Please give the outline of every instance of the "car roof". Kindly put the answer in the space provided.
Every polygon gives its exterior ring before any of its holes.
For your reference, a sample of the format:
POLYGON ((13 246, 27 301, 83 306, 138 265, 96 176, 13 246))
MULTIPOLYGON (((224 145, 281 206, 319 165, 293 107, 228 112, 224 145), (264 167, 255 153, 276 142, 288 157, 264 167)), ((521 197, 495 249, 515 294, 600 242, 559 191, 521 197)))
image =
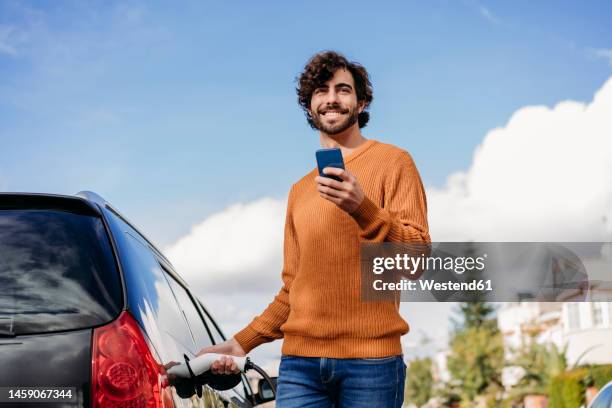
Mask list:
POLYGON ((160 257, 171 266, 171 264, 165 256, 145 234, 140 230, 114 207, 107 201, 99 195, 93 192, 89 191, 82 191, 76 194, 79 197, 81 197, 89 201, 98 204, 102 208, 106 208, 112 212, 124 222, 137 232, 151 247, 160 257))
POLYGON ((73 212, 80 214, 87 215, 101 216, 100 208, 84 197, 53 194, 32 193, 20 192, 0 192, 0 209, 37 209, 41 208, 61 210, 73 212))
POLYGON ((99 195, 90 191, 82 191, 76 194, 77 196, 97 204, 102 208, 106 208, 128 225, 142 237, 153 251, 154 251, 165 265, 168 272, 172 274, 184 287, 189 288, 189 286, 179 274, 175 270, 172 264, 148 237, 114 207, 107 201, 99 195))

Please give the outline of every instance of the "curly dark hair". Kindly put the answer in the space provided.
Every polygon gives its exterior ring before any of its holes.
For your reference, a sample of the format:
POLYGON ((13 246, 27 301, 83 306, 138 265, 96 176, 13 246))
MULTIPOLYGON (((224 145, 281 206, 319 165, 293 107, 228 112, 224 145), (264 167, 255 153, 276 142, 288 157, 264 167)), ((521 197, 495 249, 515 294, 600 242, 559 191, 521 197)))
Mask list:
POLYGON ((358 124, 360 128, 365 127, 369 120, 369 113, 366 111, 373 100, 373 91, 369 76, 365 68, 357 62, 350 62, 340 53, 333 51, 324 51, 316 54, 309 60, 299 78, 297 78, 298 86, 296 89, 298 97, 298 101, 305 113, 309 125, 314 129, 317 129, 309 111, 311 99, 313 92, 320 87, 331 78, 337 70, 342 68, 347 70, 352 74, 355 84, 356 92, 358 101, 365 101, 365 108, 358 116, 358 124))

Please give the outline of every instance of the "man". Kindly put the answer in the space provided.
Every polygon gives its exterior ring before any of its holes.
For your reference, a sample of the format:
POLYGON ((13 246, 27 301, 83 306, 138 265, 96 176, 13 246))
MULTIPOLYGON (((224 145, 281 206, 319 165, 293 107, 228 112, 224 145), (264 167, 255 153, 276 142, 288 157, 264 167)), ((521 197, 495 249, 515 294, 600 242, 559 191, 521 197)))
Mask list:
MULTIPOLYGON (((429 242, 425 193, 417 170, 409 154, 396 147, 365 138, 360 131, 370 119, 367 109, 372 100, 372 88, 366 69, 337 53, 329 51, 317 54, 309 61, 299 79, 298 98, 310 125, 319 132, 321 146, 341 148, 346 170, 328 167, 324 172, 341 178, 341 182, 325 177, 320 177, 315 169, 293 185, 289 194, 285 228, 283 286, 267 309, 230 340, 203 350, 199 354, 211 352, 242 356, 260 344, 284 338, 277 390, 277 407, 400 407, 402 403, 405 374, 400 337, 408 331, 408 324, 401 318, 397 302, 362 302, 360 296, 360 242, 429 242)), ((213 373, 236 373, 236 366, 231 358, 222 358, 212 366, 213 373)))

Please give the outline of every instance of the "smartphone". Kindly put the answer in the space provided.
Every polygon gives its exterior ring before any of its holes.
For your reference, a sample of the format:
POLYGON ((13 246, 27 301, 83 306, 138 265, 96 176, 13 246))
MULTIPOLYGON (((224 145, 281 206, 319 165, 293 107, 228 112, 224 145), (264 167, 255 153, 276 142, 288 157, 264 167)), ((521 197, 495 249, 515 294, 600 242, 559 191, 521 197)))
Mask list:
POLYGON ((323 149, 317 150, 315 154, 318 168, 319 175, 325 177, 331 178, 338 181, 342 182, 343 180, 339 177, 331 175, 327 175, 323 173, 323 169, 327 167, 334 167, 338 168, 345 169, 342 154, 340 148, 331 148, 327 149, 323 149))

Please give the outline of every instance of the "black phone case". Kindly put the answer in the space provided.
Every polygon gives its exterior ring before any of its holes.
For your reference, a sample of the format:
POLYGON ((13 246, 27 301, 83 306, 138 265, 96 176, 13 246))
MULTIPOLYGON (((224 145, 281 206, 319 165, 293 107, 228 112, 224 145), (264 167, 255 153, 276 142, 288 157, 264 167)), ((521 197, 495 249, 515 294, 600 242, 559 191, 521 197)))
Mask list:
POLYGON ((331 148, 327 149, 321 149, 316 151, 315 155, 316 157, 319 175, 323 177, 327 177, 342 182, 342 179, 336 176, 325 175, 322 170, 326 167, 334 167, 338 168, 345 169, 344 163, 341 151, 339 148, 331 148))

